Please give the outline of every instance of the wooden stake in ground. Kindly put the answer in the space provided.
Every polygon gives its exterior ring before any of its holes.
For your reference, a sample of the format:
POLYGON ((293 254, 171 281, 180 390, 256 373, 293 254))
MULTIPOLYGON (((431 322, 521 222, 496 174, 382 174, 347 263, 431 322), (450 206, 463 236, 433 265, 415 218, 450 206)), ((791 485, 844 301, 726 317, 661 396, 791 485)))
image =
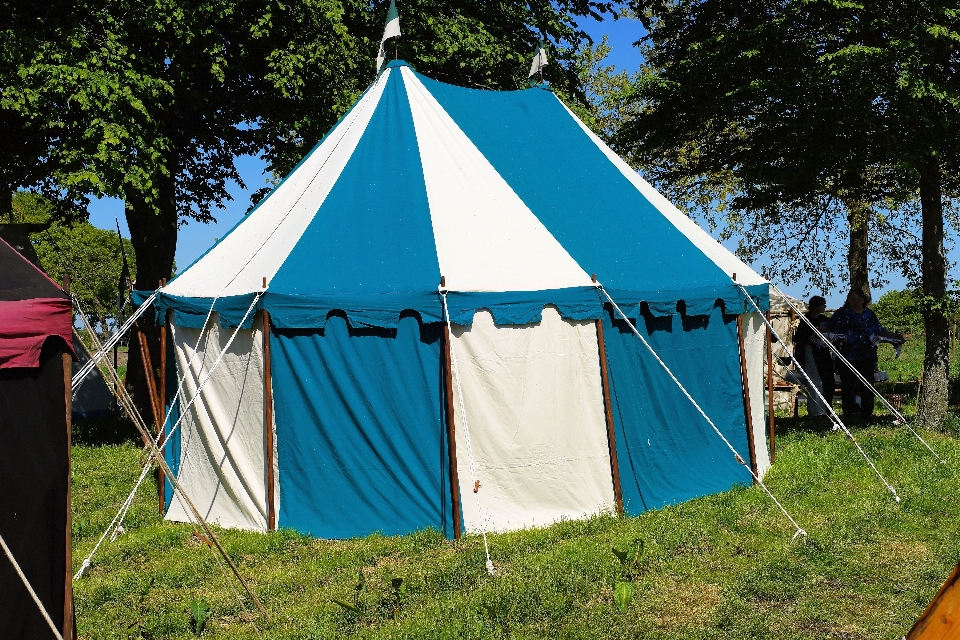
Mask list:
POLYGON ((960 633, 960 565, 959 563, 907 635, 905 640, 949 640, 957 638, 960 633))

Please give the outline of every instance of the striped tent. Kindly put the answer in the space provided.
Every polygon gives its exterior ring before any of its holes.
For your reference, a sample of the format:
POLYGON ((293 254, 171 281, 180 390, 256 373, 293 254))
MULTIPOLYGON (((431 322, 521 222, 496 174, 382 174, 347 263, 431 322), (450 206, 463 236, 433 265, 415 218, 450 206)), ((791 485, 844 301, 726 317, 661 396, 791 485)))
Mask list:
MULTIPOLYGON (((165 398, 168 408, 166 457, 185 489, 210 519, 224 526, 266 530, 280 525, 320 537, 400 534, 432 526, 454 536, 460 531, 511 530, 622 508, 628 515, 727 489, 752 478, 608 302, 608 293, 740 454, 762 474, 769 465, 763 419, 763 325, 743 291, 765 307, 769 284, 663 198, 596 137, 546 86, 498 93, 447 85, 422 76, 402 60, 389 63, 346 115, 258 207, 161 291, 154 308, 170 333, 165 398)), ((188 518, 166 487, 167 519, 188 518)))

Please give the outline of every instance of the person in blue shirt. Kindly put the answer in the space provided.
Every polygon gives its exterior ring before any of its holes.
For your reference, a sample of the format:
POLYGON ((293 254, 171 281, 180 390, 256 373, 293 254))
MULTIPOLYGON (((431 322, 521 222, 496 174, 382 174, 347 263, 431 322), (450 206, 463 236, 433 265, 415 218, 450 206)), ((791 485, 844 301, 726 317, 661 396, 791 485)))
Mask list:
MULTIPOLYGON (((839 346, 840 352, 861 375, 872 383, 877 365, 877 348, 875 338, 884 337, 902 340, 902 336, 888 331, 883 328, 874 312, 867 307, 867 297, 861 288, 853 288, 848 294, 845 305, 833 315, 831 323, 832 332, 843 336, 844 340, 839 346)), ((836 364, 837 372, 841 379, 841 393, 843 416, 845 420, 853 420, 859 418, 869 420, 873 415, 875 398, 872 391, 867 388, 850 368, 838 360, 836 364), (857 404, 858 395, 860 400, 857 404)))

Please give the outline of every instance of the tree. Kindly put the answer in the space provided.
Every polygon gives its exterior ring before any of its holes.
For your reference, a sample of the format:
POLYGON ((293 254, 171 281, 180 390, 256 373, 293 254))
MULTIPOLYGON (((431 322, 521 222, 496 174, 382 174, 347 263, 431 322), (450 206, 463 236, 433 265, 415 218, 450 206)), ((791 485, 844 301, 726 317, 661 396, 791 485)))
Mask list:
MULTIPOLYGON (((936 0, 918 3, 899 0, 876 2, 685 0, 636 2, 650 34, 644 39, 649 67, 636 93, 644 111, 621 129, 618 143, 658 159, 661 179, 676 175, 689 181, 701 179, 713 188, 733 186, 729 209, 751 216, 759 228, 777 226, 787 214, 815 222, 844 210, 856 216, 868 209, 893 221, 907 202, 919 202, 922 288, 925 302, 926 353, 920 415, 927 426, 939 425, 946 411, 948 371, 947 276, 944 248, 944 199, 957 195, 960 160, 960 17, 953 2, 936 0)), ((852 231, 862 232, 855 218, 852 231)))
MULTIPOLYGON (((275 176, 284 175, 346 110, 375 76, 374 64, 387 2, 362 0, 300 0, 291 3, 245 0, 156 0, 145 5, 131 0, 107 0, 66 6, 46 38, 22 39, 24 51, 9 59, 10 82, 3 87, 5 100, 30 121, 55 123, 56 143, 47 147, 54 184, 65 193, 89 193, 123 198, 136 259, 137 288, 151 290, 172 271, 178 227, 192 221, 207 222, 228 197, 227 181, 242 182, 233 162, 238 155, 262 152, 275 176)), ((405 56, 423 71, 457 83, 497 88, 521 86, 533 47, 542 34, 550 39, 555 64, 547 70, 563 89, 575 96, 577 76, 567 62, 587 38, 570 16, 597 14, 609 5, 587 0, 512 2, 413 0, 402 5, 404 33, 399 45, 405 56)), ((138 352, 134 349, 129 366, 137 403, 147 405, 138 352)), ((154 351, 159 349, 158 330, 147 317, 139 324, 154 351)), ((17 15, 28 16, 30 3, 22 4, 17 15)))
MULTIPOLYGON (((594 0, 535 0, 528 2, 489 2, 485 0, 400 0, 399 7, 403 36, 390 43, 396 56, 410 62, 420 72, 444 82, 469 87, 500 90, 514 90, 527 87, 527 73, 536 43, 543 37, 552 59, 545 70, 545 79, 570 104, 587 105, 577 62, 579 52, 592 43, 588 35, 577 25, 576 16, 610 16, 618 3, 594 0)), ((343 60, 331 67, 325 25, 317 22, 316 0, 290 5, 284 22, 283 39, 270 55, 270 79, 284 100, 263 113, 258 121, 270 170, 275 176, 284 176, 327 131, 376 77, 375 61, 389 0, 352 0, 343 3, 335 30, 343 40, 343 60)))
MULTIPOLYGON (((121 240, 115 232, 97 228, 88 222, 63 223, 55 221, 55 207, 46 199, 36 194, 21 191, 12 198, 12 220, 18 223, 54 222, 48 230, 32 234, 31 241, 39 258, 41 268, 55 281, 62 282, 65 274, 71 276, 71 292, 79 301, 92 326, 103 336, 115 326, 122 264, 121 240)), ((133 246, 128 239, 122 239, 122 247, 131 265, 135 263, 133 246)))

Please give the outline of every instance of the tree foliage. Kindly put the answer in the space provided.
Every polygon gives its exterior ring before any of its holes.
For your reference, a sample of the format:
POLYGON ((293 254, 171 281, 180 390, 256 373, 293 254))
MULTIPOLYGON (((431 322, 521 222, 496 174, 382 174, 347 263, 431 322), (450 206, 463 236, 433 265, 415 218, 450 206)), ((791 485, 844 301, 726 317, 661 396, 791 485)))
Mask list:
MULTIPOLYGON (((801 263, 827 246, 840 232, 836 222, 840 212, 857 209, 875 212, 874 236, 892 264, 910 264, 907 274, 919 273, 925 299, 945 299, 947 267, 944 250, 944 203, 960 194, 960 14, 952 0, 862 2, 739 0, 636 0, 649 32, 644 41, 648 67, 636 91, 643 112, 621 129, 617 143, 650 161, 660 184, 700 185, 729 207, 734 226, 745 221, 747 243, 777 236, 771 229, 801 230, 800 235, 788 236, 801 263), (920 238, 890 231, 907 227, 902 216, 918 203, 920 238), (919 243, 919 265, 913 252, 919 243)), ((922 415, 928 424, 937 424, 945 412, 949 340, 943 305, 925 305, 926 357, 922 415)))
POLYGON ((923 330, 923 317, 920 295, 917 291, 909 289, 893 290, 884 293, 872 307, 883 326, 889 330, 904 333, 917 333, 923 330))
MULTIPOLYGON (((208 222, 230 196, 226 187, 231 180, 245 187, 234 161, 243 154, 262 154, 275 177, 285 174, 317 142, 375 78, 374 64, 387 9, 387 0, 110 0, 68 3, 55 0, 34 19, 35 4, 20 0, 7 4, 5 36, 0 81, 2 113, 19 133, 38 126, 41 134, 28 154, 12 155, 10 187, 31 182, 28 166, 43 158, 43 175, 67 201, 88 194, 123 198, 137 265, 137 287, 152 290, 172 272, 179 226, 193 221, 208 222)), ((468 86, 513 89, 523 85, 530 55, 541 36, 548 40, 554 63, 547 67, 547 77, 573 100, 582 94, 572 59, 589 38, 575 23, 575 16, 598 15, 611 9, 610 3, 593 0, 532 0, 525 2, 410 0, 399 3, 404 34, 397 51, 421 71, 445 81, 468 86)), ((153 350, 158 350, 158 331, 146 320, 142 324, 153 350)), ((135 352, 129 367, 135 378, 142 369, 135 352)), ((0 139, 1 158, 15 136, 0 139)))
MULTIPOLYGON (((68 273, 71 279, 71 293, 78 298, 84 312, 94 328, 105 333, 115 323, 122 265, 121 241, 116 233, 100 229, 85 221, 69 223, 55 221, 47 231, 32 234, 31 241, 40 260, 40 266, 54 281, 61 282, 68 273)), ((54 205, 35 193, 19 192, 12 198, 12 218, 17 223, 51 222, 55 217, 54 205)), ((122 246, 134 276, 135 252, 129 239, 122 239, 122 246)))

